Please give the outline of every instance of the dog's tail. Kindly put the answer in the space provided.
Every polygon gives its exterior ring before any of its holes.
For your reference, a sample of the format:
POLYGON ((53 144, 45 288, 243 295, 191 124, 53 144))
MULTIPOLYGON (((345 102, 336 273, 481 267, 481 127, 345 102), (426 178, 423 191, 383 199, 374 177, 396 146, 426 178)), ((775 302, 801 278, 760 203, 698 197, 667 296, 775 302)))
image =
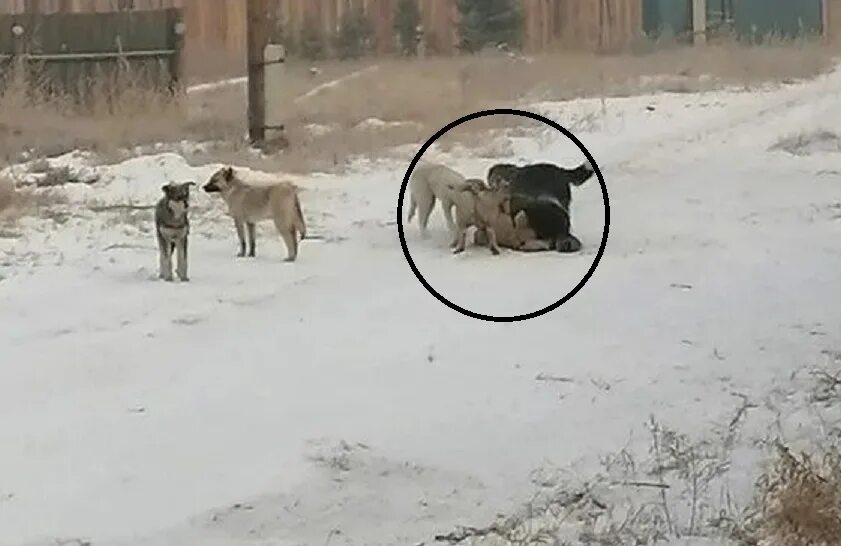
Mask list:
POLYGON ((586 159, 586 161, 571 171, 570 183, 575 186, 580 186, 590 179, 594 175, 595 171, 590 161, 586 159))
POLYGON ((307 230, 305 218, 302 211, 300 201, 297 195, 295 195, 295 217, 294 224, 296 229, 299 233, 301 239, 305 239, 307 235, 307 230))

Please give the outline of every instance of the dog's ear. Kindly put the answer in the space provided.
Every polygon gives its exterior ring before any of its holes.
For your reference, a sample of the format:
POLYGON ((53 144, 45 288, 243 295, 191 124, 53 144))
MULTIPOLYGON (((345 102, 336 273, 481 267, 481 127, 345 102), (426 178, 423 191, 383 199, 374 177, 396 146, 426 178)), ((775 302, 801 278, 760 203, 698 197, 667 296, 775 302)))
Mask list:
POLYGON ((197 183, 194 181, 186 181, 188 182, 184 183, 184 186, 188 188, 197 186, 197 183))
POLYGON ((226 181, 232 181, 234 177, 234 174, 233 167, 229 166, 223 170, 223 176, 226 181))
POLYGON ((171 192, 172 188, 172 184, 171 183, 167 183, 161 187, 162 191, 164 195, 169 196, 171 192))

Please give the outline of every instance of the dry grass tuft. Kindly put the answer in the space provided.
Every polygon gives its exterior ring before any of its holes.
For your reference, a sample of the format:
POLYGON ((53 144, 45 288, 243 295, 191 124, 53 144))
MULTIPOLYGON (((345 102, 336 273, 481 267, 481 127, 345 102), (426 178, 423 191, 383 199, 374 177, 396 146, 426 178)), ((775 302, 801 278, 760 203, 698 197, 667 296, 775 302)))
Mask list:
POLYGON ((760 479, 761 511, 758 522, 758 536, 769 546, 829 546, 841 543, 841 451, 836 447, 829 449, 818 461, 806 454, 796 457, 787 446, 777 443, 778 457, 771 469, 760 479))
MULTIPOLYGON (((249 152, 245 138, 246 98, 243 84, 190 93, 176 100, 166 95, 146 90, 131 76, 116 91, 104 84, 87 111, 79 111, 66 98, 53 96, 45 91, 27 92, 13 82, 0 95, 0 158, 15 160, 25 151, 46 157, 77 149, 93 150, 106 157, 118 150, 159 142, 176 143, 184 140, 220 143, 211 153, 198 155, 194 161, 210 160, 220 155, 254 166, 297 172, 340 167, 353 155, 381 156, 387 148, 422 141, 454 119, 477 110, 544 100, 561 100, 584 96, 618 96, 661 90, 684 92, 710 89, 724 85, 749 86, 812 77, 831 65, 832 51, 817 43, 803 43, 757 47, 723 43, 702 48, 672 47, 618 55, 598 55, 565 51, 551 52, 532 57, 472 56, 410 60, 383 58, 348 62, 326 61, 316 63, 319 71, 309 71, 314 64, 293 60, 286 65, 285 86, 277 100, 287 105, 285 120, 291 147, 267 159, 249 152), (365 73, 308 96, 310 90, 364 69, 365 73), (359 127, 370 119, 403 123, 372 128, 359 127), (330 126, 330 131, 312 132, 313 125, 330 126)), ((473 124, 463 137, 469 139, 470 133, 512 125, 489 120, 473 124)), ((207 79, 217 74, 207 65, 202 73, 207 79)))
POLYGON ((0 224, 12 224, 21 218, 27 216, 40 216, 49 215, 53 207, 67 202, 66 196, 61 192, 53 189, 17 188, 15 183, 11 178, 0 177, 0 224))
MULTIPOLYGON (((288 105, 286 124, 292 146, 282 154, 269 160, 242 157, 242 126, 235 140, 227 139, 231 154, 256 166, 297 172, 341 166, 352 155, 382 156, 385 148, 423 141, 451 121, 479 110, 545 100, 564 100, 588 96, 624 96, 655 91, 692 92, 734 85, 748 87, 812 77, 831 67, 832 51, 815 43, 782 44, 755 47, 726 42, 704 48, 673 47, 644 54, 599 55, 566 51, 552 52, 533 57, 477 56, 413 60, 379 59, 348 62, 321 62, 319 75, 311 76, 308 63, 290 62, 287 68, 288 85, 283 99, 288 105), (345 79, 341 84, 303 99, 306 90, 366 69, 363 76, 345 79), (411 125, 385 127, 377 131, 360 131, 357 126, 372 118, 387 122, 403 122, 411 125), (334 127, 332 131, 313 134, 305 128, 313 125, 334 127)), ((228 129, 244 117, 245 98, 243 88, 227 88, 202 97, 228 129), (238 112, 231 107, 236 103, 242 107, 238 112)), ((518 127, 528 120, 509 117, 505 120, 487 118, 470 123, 442 145, 472 144, 484 130, 518 127)))
POLYGON ((13 181, 5 178, 0 178, 0 214, 14 206, 17 200, 17 193, 13 181))
POLYGON ((176 135, 183 134, 187 118, 180 105, 165 94, 135 86, 128 86, 117 93, 112 93, 103 87, 94 89, 90 103, 82 106, 69 97, 52 95, 44 88, 30 88, 18 81, 7 82, 0 96, 0 152, 6 161, 15 161, 23 152, 32 151, 38 156, 54 156, 77 149, 106 152, 116 147, 127 147, 160 140, 170 140, 176 135))

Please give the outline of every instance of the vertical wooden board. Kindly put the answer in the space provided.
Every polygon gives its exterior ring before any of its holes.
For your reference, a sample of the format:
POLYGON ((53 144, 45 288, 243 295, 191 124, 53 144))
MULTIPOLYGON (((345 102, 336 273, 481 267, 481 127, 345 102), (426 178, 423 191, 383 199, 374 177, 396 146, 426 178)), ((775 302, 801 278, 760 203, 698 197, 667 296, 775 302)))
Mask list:
POLYGON ((375 21, 375 45, 377 53, 382 54, 390 53, 396 50, 394 27, 394 15, 395 4, 382 0, 376 0, 371 6, 372 13, 375 21))
POLYGON ((438 46, 443 53, 449 53, 451 49, 448 21, 448 6, 445 0, 441 0, 436 7, 436 18, 433 24, 435 28, 435 33, 438 42, 438 46))
POLYGON ((220 25, 219 20, 225 18, 225 7, 217 3, 210 4, 201 0, 192 0, 203 5, 200 7, 201 40, 201 44, 203 49, 211 47, 215 47, 223 43, 225 35, 219 31, 220 25))
MULTIPOLYGON (((329 0, 325 2, 322 0, 324 7, 323 11, 325 20, 325 27, 328 31, 328 36, 332 37, 336 35, 340 24, 337 1, 335 0, 329 0)), ((354 9, 361 9, 361 6, 355 6, 354 9)))
POLYGON ((184 7, 184 20, 187 28, 185 49, 192 50, 200 50, 202 43, 201 13, 202 5, 198 0, 186 0, 184 7))
POLYGON ((554 27, 554 38, 562 45, 565 39, 564 33, 565 29, 566 11, 568 8, 567 4, 568 0, 555 0, 554 27))
POLYGON ((826 34, 829 40, 834 43, 841 41, 841 0, 825 0, 827 3, 827 19, 826 34))
POLYGON ((244 53, 246 49, 247 36, 246 32, 247 6, 245 0, 236 0, 228 3, 233 11, 231 15, 231 19, 236 32, 231 36, 233 47, 233 51, 242 52, 244 53))
POLYGON ((530 42, 531 51, 535 52, 539 51, 543 48, 544 40, 544 31, 545 17, 543 11, 543 0, 530 0, 529 6, 531 22, 531 37, 527 28, 522 31, 526 33, 525 40, 530 42))
POLYGON ((188 40, 196 47, 200 50, 205 50, 210 45, 211 41, 210 37, 211 35, 209 23, 211 14, 210 12, 214 12, 219 8, 214 4, 209 4, 200 0, 189 0, 190 8, 194 14, 189 23, 186 23, 194 25, 192 30, 187 32, 188 40), (195 35, 195 40, 190 37, 195 35))
POLYGON ((541 8, 542 0, 527 0, 527 5, 524 11, 524 24, 526 19, 530 20, 523 29, 524 35, 524 42, 528 43, 530 51, 539 51, 542 43, 542 31, 541 8))
POLYGON ((0 15, 0 29, 5 29, 0 32, 0 54, 10 54, 13 52, 12 39, 12 33, 7 29, 10 29, 14 23, 14 17, 9 14, 0 15))
POLYGON ((459 38, 458 34, 457 23, 459 16, 456 0, 442 0, 443 8, 441 11, 441 33, 444 38, 445 53, 451 54, 455 53, 459 38))
MULTIPOLYGON (((424 38, 429 42, 431 38, 433 16, 435 7, 434 0, 420 0, 421 23, 423 27, 424 38)), ((434 51, 434 44, 428 43, 428 53, 434 51)))
POLYGON ((555 41, 557 26, 557 21, 556 17, 558 0, 550 0, 547 2, 546 17, 547 21, 546 38, 546 48, 550 47, 555 41))
POLYGON ((626 0, 608 0, 610 3, 611 12, 610 14, 612 19, 611 23, 611 39, 610 48, 614 51, 621 49, 624 39, 623 12, 623 7, 626 0))
POLYGON ((571 6, 571 10, 570 17, 567 21, 570 39, 574 41, 576 49, 582 48, 584 37, 580 30, 581 21, 584 17, 582 13, 585 7, 579 0, 575 0, 571 6))
POLYGON ((630 0, 629 27, 631 30, 631 45, 635 44, 642 35, 643 34, 642 23, 641 4, 641 0, 630 0))

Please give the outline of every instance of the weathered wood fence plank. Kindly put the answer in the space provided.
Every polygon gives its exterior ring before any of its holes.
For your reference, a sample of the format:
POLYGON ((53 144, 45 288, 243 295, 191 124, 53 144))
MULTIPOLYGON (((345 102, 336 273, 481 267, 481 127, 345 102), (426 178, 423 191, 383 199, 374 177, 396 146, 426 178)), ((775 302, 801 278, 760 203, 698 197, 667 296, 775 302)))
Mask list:
MULTIPOLYGON (((134 85, 158 88, 165 87, 174 88, 179 82, 182 70, 181 55, 184 40, 177 31, 184 14, 180 8, 161 9, 152 11, 105 11, 75 12, 53 11, 46 13, 34 12, 32 0, 24 7, 31 11, 18 14, 0 14, 0 74, 11 74, 10 65, 19 61, 23 64, 28 83, 52 93, 61 93, 75 96, 80 100, 96 86, 100 91, 108 92, 109 85, 120 84, 114 79, 130 74, 134 85), (19 36, 14 33, 13 28, 23 29, 19 36)), ((91 0, 89 7, 96 8, 100 0, 91 0)))
MULTIPOLYGON (((628 47, 641 34, 641 0, 520 0, 524 18, 524 45, 528 51, 540 51, 560 45, 571 48, 596 50, 628 47)), ((397 0, 269 0, 271 10, 282 24, 284 36, 297 36, 307 20, 315 21, 328 39, 336 35, 342 16, 349 10, 360 9, 370 17, 375 33, 375 48, 378 53, 390 53, 396 51, 396 38, 392 30, 397 0)), ((205 0, 183 0, 188 27, 188 46, 192 51, 221 50, 245 54, 245 35, 244 0, 209 1, 205 0)), ((449 54, 456 52, 458 41, 458 11, 455 0, 418 0, 429 52, 449 54)))

